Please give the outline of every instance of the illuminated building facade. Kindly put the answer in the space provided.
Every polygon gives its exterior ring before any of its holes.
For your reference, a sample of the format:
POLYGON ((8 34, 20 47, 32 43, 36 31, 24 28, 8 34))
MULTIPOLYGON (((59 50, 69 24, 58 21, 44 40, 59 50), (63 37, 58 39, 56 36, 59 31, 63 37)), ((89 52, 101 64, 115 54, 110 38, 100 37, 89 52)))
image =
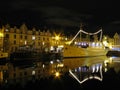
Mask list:
POLYGON ((46 47, 49 47, 51 43, 51 41, 52 37, 51 39, 52 34, 48 31, 50 30, 45 31, 44 29, 43 31, 37 30, 34 28, 31 30, 29 30, 25 24, 22 24, 20 27, 20 28, 15 27, 11 28, 10 25, 6 24, 8 25, 2 27, 0 31, 4 29, 4 33, 2 34, 4 34, 4 38, 3 42, 4 46, 4 50, 9 53, 13 52, 20 48, 20 47, 29 46, 32 48, 30 49, 35 49, 39 51, 42 51, 40 50, 46 47))

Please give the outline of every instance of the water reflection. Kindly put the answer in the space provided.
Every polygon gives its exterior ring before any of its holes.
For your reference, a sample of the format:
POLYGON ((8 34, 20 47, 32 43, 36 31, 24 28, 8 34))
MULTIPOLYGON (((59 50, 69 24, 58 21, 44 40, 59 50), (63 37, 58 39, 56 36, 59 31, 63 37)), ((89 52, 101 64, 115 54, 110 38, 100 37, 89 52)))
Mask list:
POLYGON ((85 58, 69 59, 64 60, 64 65, 67 66, 68 69, 71 76, 77 81, 81 84, 86 81, 91 79, 95 79, 103 82, 103 79, 105 82, 106 78, 108 79, 109 77, 109 79, 115 77, 110 75, 116 74, 115 78, 117 78, 117 81, 120 81, 120 57, 110 57, 102 56, 100 57, 85 58), (110 72, 111 71, 113 72, 110 72), (106 76, 107 74, 107 77, 106 76))
POLYGON ((63 73, 63 66, 64 66, 62 62, 63 61, 57 60, 53 61, 45 62, 21 62, 17 63, 19 62, 9 63, 11 62, 7 63, 4 63, 0 65, 0 80, 1 84, 7 84, 5 83, 12 84, 23 84, 23 85, 27 83, 29 81, 39 80, 45 78, 49 78, 51 76, 55 76, 57 77, 61 75, 62 74, 57 74, 59 73, 63 73))
POLYGON ((102 81, 103 80, 102 69, 102 64, 100 63, 101 64, 97 64, 90 66, 83 66, 76 68, 72 70, 70 69, 69 71, 71 76, 77 80, 80 84, 90 79, 96 79, 102 81))
POLYGON ((63 60, 64 66, 65 66, 69 69, 73 69, 78 67, 86 65, 89 66, 93 64, 102 63, 103 63, 104 60, 108 60, 109 58, 105 56, 98 56, 100 57, 95 57, 81 58, 73 58, 65 59, 63 60))
POLYGON ((36 61, 38 62, 30 62, 12 63, 9 62, 5 63, 0 63, 0 84, 2 85, 6 85, 10 84, 11 85, 16 84, 16 85, 18 84, 22 86, 24 86, 31 81, 34 82, 37 80, 46 79, 48 79, 50 82, 51 77, 57 79, 62 79, 63 75, 64 77, 65 78, 69 78, 65 76, 67 74, 65 73, 72 75, 73 78, 80 83, 86 82, 90 79, 96 79, 102 82, 109 81, 109 79, 113 78, 113 76, 111 76, 114 70, 114 74, 119 74, 115 76, 117 78, 117 82, 119 80, 120 82, 120 58, 118 57, 112 57, 100 56, 100 57, 82 58, 74 58, 70 59, 56 60, 44 62, 36 61))

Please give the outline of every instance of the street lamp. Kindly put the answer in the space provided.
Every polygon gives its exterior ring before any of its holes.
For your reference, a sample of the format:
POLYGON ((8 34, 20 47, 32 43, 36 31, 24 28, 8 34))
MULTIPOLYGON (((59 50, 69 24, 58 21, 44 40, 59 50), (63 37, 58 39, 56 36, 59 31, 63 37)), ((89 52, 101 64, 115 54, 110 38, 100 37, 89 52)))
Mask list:
POLYGON ((60 34, 55 34, 54 40, 55 38, 55 44, 58 45, 59 43, 60 38, 60 34))
POLYGON ((55 40, 58 40, 56 41, 60 40, 59 34, 58 36, 55 36, 55 40))

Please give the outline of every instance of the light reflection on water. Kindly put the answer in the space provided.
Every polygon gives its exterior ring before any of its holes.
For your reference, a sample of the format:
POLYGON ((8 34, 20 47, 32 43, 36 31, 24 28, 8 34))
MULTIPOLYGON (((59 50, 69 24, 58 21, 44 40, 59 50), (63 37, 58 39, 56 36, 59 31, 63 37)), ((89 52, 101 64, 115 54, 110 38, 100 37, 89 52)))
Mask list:
POLYGON ((102 63, 106 60, 110 59, 109 58, 105 56, 101 56, 97 57, 93 57, 81 58, 72 58, 64 59, 63 61, 64 65, 71 69, 74 68, 75 68, 86 65, 89 66, 93 64, 102 63))
MULTIPOLYGON (((51 76, 57 75, 57 77, 60 75, 64 75, 64 73, 69 71, 70 70, 72 71, 79 68, 83 68, 85 66, 90 67, 90 72, 87 71, 82 74, 82 80, 80 81, 84 81, 84 77, 92 76, 91 79, 96 78, 102 81, 104 77, 102 76, 101 75, 103 75, 103 73, 107 73, 111 68, 114 68, 115 72, 118 73, 120 72, 120 57, 114 57, 98 56, 100 57, 95 57, 79 58, 73 58, 63 59, 62 61, 58 60, 51 61, 45 62, 37 62, 23 63, 20 65, 9 63, 1 64, 0 67, 0 83, 4 82, 5 83, 20 83, 35 79, 35 80, 38 79, 38 80, 42 78, 47 78, 51 76), (92 77, 93 73, 92 72, 96 69, 91 69, 92 66, 92 68, 97 65, 101 65, 99 68, 103 70, 102 71, 102 74, 101 73, 101 72, 99 73, 100 74, 96 73, 93 75, 97 75, 97 77, 92 77), (101 66, 102 66, 102 68, 100 68, 101 66), (59 71, 60 74, 58 74, 59 71), (56 73, 57 71, 57 74, 56 73)), ((101 70, 98 70, 96 71, 101 71, 101 70)), ((95 68, 97 69, 97 67, 95 68)), ((83 73, 82 71, 81 73, 83 73)))
POLYGON ((64 64, 67 68, 69 71, 70 75, 80 83, 80 84, 90 79, 98 79, 96 80, 102 81, 104 77, 103 76, 104 73, 106 73, 111 69, 113 69, 114 70, 116 74, 120 72, 120 58, 118 57, 113 57, 101 56, 99 57, 83 58, 76 58, 68 59, 64 59, 64 64))
POLYGON ((82 66, 71 70, 71 68, 69 71, 70 75, 75 79, 81 84, 90 79, 96 79, 100 81, 104 80, 103 79, 102 70, 102 64, 100 63, 98 64, 97 64, 90 66, 82 66))

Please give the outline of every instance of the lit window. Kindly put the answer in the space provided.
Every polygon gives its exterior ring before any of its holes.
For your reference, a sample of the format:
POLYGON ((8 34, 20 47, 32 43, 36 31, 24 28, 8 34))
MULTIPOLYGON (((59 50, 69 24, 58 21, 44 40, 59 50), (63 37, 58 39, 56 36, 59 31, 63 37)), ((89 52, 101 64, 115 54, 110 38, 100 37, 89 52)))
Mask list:
POLYGON ((33 70, 32 73, 32 75, 35 75, 35 70, 33 70))
POLYGON ((6 29, 5 31, 8 32, 10 30, 6 29))
POLYGON ((35 40, 35 36, 32 36, 32 40, 35 40))

